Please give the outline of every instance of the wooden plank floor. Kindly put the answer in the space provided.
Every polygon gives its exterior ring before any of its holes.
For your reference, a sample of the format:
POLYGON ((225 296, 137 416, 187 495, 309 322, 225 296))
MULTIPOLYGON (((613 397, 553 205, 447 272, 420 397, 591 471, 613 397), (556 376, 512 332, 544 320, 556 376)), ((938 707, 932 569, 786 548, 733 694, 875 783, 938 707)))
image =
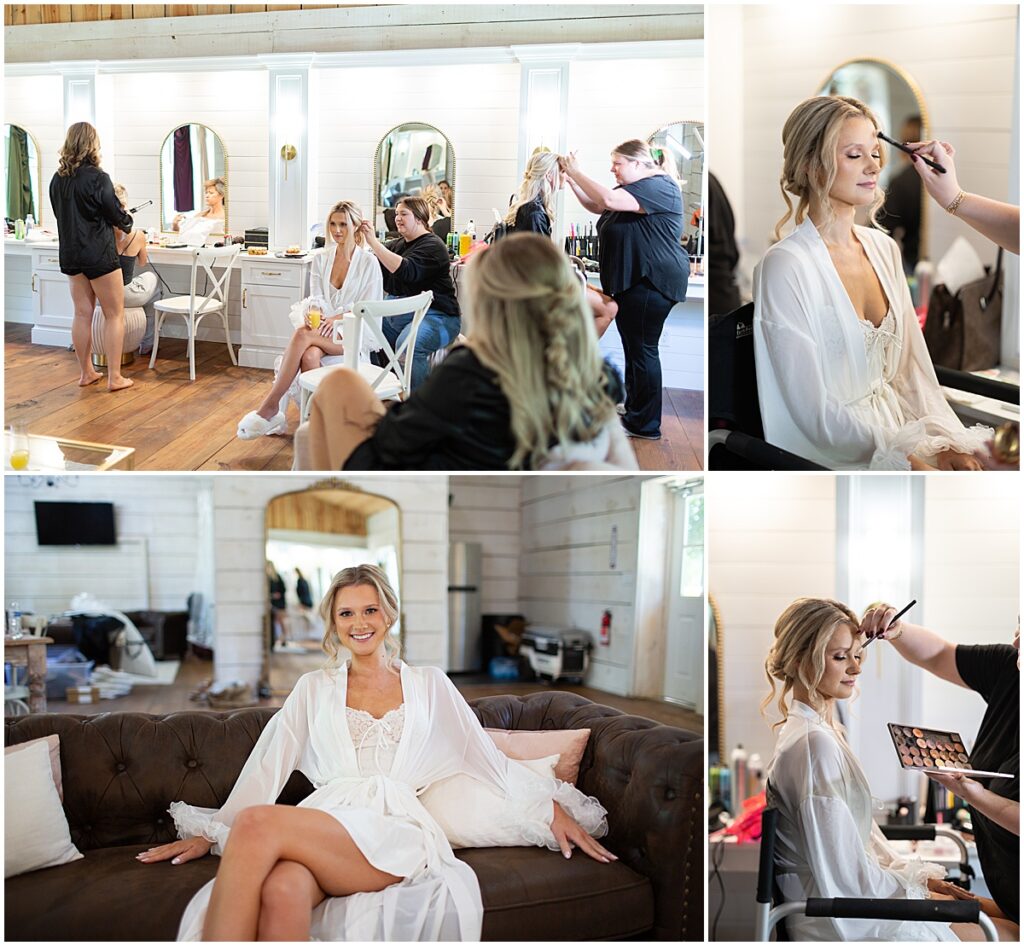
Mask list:
MULTIPOLYGON (((270 471, 289 470, 292 462, 292 435, 241 441, 234 436, 239 419, 262 401, 272 377, 268 370, 231 365, 224 343, 198 342, 196 348, 196 382, 189 382, 185 340, 163 338, 156 367, 150 372, 147 359, 138 357, 124 373, 135 382, 133 387, 110 395, 100 382, 84 389, 77 386, 78 369, 74 353, 59 347, 33 345, 30 340, 31 325, 5 323, 5 422, 24 421, 30 432, 135 448, 136 470, 179 470, 270 471)), ((703 392, 665 389, 661 441, 631 440, 641 469, 649 471, 703 469, 703 392)), ((289 406, 290 429, 298 425, 297 406, 289 406)))
MULTIPOLYGON (((95 715, 107 712, 136 712, 159 715, 183 711, 213 711, 204 703, 190 701, 189 696, 200 684, 213 676, 213 664, 190 655, 183 659, 174 684, 152 686, 136 685, 128 696, 90 704, 72 704, 62 700, 48 701, 48 712, 81 715, 95 715)), ((704 730, 704 718, 672 703, 619 697, 593 688, 560 683, 554 689, 571 691, 591 700, 626 712, 702 734, 704 730)), ((457 676, 453 679, 458 689, 469 700, 486 696, 512 694, 517 695, 553 689, 540 684, 498 682, 476 683, 463 682, 457 676)), ((280 706, 284 698, 259 701, 261 706, 280 706)))

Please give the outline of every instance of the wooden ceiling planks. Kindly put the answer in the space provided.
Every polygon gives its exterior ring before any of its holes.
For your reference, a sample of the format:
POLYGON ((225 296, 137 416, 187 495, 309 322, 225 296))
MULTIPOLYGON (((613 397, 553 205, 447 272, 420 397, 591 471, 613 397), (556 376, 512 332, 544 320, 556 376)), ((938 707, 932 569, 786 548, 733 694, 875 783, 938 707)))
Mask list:
POLYGON ((60 4, 4 4, 4 25, 9 26, 130 19, 150 19, 154 18, 274 12, 319 9, 333 7, 345 8, 364 5, 358 4, 330 4, 316 3, 294 4, 232 4, 210 5, 174 4, 123 4, 113 5, 64 3, 60 4))

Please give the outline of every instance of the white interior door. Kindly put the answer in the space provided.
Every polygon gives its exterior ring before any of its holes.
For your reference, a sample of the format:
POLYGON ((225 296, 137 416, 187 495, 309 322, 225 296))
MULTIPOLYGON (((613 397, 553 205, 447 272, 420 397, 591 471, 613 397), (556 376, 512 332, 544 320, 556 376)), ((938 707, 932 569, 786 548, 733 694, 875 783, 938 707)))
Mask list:
POLYGON ((665 699, 702 711, 704 703, 704 596, 705 586, 704 563, 704 496, 702 484, 691 484, 674 494, 672 513, 672 541, 667 588, 666 656, 663 689, 665 699))

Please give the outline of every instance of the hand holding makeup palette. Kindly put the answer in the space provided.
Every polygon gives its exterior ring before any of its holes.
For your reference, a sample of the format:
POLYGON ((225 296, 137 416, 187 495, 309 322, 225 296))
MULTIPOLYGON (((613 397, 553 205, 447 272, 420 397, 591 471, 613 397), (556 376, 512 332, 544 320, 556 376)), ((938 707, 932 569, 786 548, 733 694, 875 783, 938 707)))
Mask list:
POLYGON ((970 767, 970 759, 961 736, 955 732, 934 730, 889 723, 888 727, 903 768, 915 769, 924 773, 935 772, 966 775, 978 778, 1014 778, 1014 774, 976 770, 970 767))

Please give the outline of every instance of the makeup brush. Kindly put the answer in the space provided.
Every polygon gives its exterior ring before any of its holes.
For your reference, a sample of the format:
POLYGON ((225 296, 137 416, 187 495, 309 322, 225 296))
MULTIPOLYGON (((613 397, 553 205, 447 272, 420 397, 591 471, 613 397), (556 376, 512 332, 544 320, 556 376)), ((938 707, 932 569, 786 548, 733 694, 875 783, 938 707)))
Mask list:
MULTIPOLYGON (((895 623, 915 605, 917 604, 916 599, 914 599, 894 616, 889 625, 890 628, 895 623)), ((862 647, 862 651, 872 642, 879 638, 876 636, 868 639, 862 647)))
POLYGON ((930 167, 939 173, 946 174, 946 168, 928 158, 921 155, 904 144, 894 140, 883 133, 879 131, 877 137, 909 155, 916 155, 930 167))

